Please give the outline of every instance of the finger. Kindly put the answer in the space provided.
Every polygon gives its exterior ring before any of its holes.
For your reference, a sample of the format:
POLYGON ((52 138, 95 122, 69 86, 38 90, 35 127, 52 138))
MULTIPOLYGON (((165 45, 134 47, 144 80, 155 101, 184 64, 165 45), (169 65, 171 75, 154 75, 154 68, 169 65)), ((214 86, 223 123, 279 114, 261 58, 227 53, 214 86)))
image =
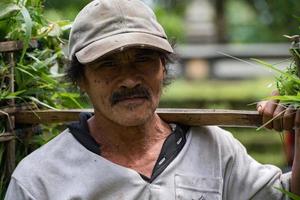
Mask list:
POLYGON ((300 159, 300 152, 299 154, 300 146, 300 110, 298 109, 297 108, 295 119, 295 141, 294 146, 295 144, 294 152, 293 167, 292 172, 293 170, 293 179, 292 186, 294 187, 290 188, 295 191, 300 188, 300 186, 299 181, 295 181, 295 180, 299 180, 300 176, 300 167, 299 163, 300 159))
POLYGON ((267 103, 267 101, 260 101, 259 103, 258 101, 256 108, 260 115, 262 115, 265 107, 267 103))
POLYGON ((291 104, 286 110, 283 117, 283 129, 286 130, 292 130, 294 126, 296 111, 296 110, 291 104))
POLYGON ((285 107, 283 105, 279 104, 278 104, 274 111, 273 116, 273 129, 275 129, 277 131, 282 131, 283 129, 283 118, 285 110, 285 107))
MULTIPOLYGON (((295 123, 295 148, 298 149, 300 148, 300 109, 298 109, 296 110, 295 123)), ((296 155, 295 159, 297 156, 299 161, 300 159, 300 155, 299 153, 300 151, 295 151, 295 157, 296 155)))
MULTIPOLYGON (((264 126, 269 129, 272 129, 273 127, 272 118, 273 120, 273 114, 278 104, 279 100, 270 100, 266 102, 262 112, 263 118, 262 116, 264 126)), ((279 92, 277 91, 273 91, 272 94, 272 96, 275 96, 279 94, 279 92)))
POLYGON ((296 110, 295 123, 295 129, 298 130, 300 129, 300 109, 298 109, 296 110))
POLYGON ((271 100, 266 103, 266 105, 263 110, 263 124, 264 124, 266 128, 271 129, 273 128, 273 121, 272 123, 273 118, 273 114, 278 104, 278 101, 276 100, 271 100))

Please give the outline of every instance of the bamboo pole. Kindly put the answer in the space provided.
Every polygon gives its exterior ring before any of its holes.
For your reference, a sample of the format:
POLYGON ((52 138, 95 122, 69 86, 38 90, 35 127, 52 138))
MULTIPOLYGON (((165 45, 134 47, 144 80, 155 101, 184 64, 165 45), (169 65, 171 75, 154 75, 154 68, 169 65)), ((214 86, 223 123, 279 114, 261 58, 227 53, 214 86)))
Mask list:
MULTIPOLYGON (((6 147, 6 163, 7 177, 11 177, 10 176, 15 168, 16 164, 15 151, 16 151, 15 146, 16 144, 14 139, 12 139, 8 141, 6 147)), ((14 60, 14 56, 13 52, 9 52, 7 53, 8 57, 9 66, 10 74, 9 83, 10 91, 13 92, 14 92, 15 88, 14 87, 14 68, 15 64, 14 60)), ((7 122, 8 131, 13 132, 13 131, 15 127, 15 120, 14 116, 9 116, 9 118, 7 122)), ((15 102, 13 98, 9 103, 11 107, 12 106, 15 106, 15 102)))
MULTIPOLYGON (((173 109, 159 108, 156 112, 162 119, 170 123, 174 122, 191 126, 199 126, 214 125, 226 127, 247 127, 254 128, 262 126, 262 117, 257 111, 237 110, 206 109, 173 109)), ((79 113, 86 112, 93 113, 93 109, 84 109, 62 110, 40 110, 30 111, 20 109, 22 110, 16 110, 16 113, 9 113, 14 115, 15 119, 15 123, 24 124, 37 124, 60 123, 65 123, 79 120, 79 113)), ((17 135, 24 137, 29 133, 36 133, 40 131, 39 127, 32 127, 28 128, 15 130, 9 133, 0 134, 0 142, 5 142, 10 141, 15 139, 17 135)))
POLYGON ((16 113, 17 112, 24 110, 30 110, 28 111, 32 110, 32 111, 36 109, 37 107, 37 106, 31 103, 21 103, 23 104, 19 104, 14 106, 10 106, 0 107, 0 117, 5 116, 16 113))
POLYGON ((11 133, 3 133, 1 134, 0 135, 0 142, 5 142, 10 141, 14 139, 15 139, 15 135, 11 133))
MULTIPOLYGON (((220 126, 237 127, 258 127, 262 125, 262 118, 257 111, 233 110, 226 110, 204 109, 157 109, 158 115, 164 120, 168 122, 174 122, 188 125, 193 126, 216 125, 220 126)), ((15 118, 17 123, 27 124, 50 123, 62 123, 72 121, 78 121, 80 112, 93 112, 93 109, 79 109, 77 110, 54 110, 28 111, 22 111, 15 113, 15 118)))
MULTIPOLYGON (((5 42, 0 42, 0 52, 11 52, 21 50, 23 49, 23 41, 3 41, 5 42)), ((32 48, 36 48, 38 47, 38 43, 37 40, 31 40, 29 44, 29 47, 32 48)))

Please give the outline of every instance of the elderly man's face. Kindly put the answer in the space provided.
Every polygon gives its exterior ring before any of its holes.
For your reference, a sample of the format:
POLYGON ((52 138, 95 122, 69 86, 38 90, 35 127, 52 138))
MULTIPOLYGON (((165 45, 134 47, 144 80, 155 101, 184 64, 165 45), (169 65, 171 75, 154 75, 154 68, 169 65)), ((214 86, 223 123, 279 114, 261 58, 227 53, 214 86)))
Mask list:
POLYGON ((93 63, 89 64, 85 67, 85 78, 80 84, 81 88, 86 91, 94 107, 97 116, 123 126, 137 126, 143 124, 152 117, 154 112, 158 105, 161 93, 163 80, 165 75, 165 69, 159 56, 158 52, 152 50, 138 49, 128 49, 128 50, 110 55, 100 59, 93 63))

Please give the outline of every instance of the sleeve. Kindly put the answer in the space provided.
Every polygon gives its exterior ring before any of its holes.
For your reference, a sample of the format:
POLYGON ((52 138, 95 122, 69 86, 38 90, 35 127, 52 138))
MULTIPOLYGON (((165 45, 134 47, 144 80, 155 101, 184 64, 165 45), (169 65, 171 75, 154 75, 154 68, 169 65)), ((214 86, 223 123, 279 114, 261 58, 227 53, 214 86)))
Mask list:
POLYGON ((5 200, 36 200, 20 183, 19 181, 12 177, 7 190, 6 195, 4 199, 5 200))
POLYGON ((248 199, 259 200, 264 199, 285 200, 289 200, 288 196, 284 194, 277 189, 280 188, 289 191, 291 175, 291 173, 283 174, 281 170, 277 167, 272 165, 264 165, 259 163, 251 157, 248 154, 244 146, 238 141, 232 137, 232 142, 231 140, 233 150, 231 158, 226 165, 226 171, 224 183, 226 194, 227 199, 233 200, 236 199, 248 199))

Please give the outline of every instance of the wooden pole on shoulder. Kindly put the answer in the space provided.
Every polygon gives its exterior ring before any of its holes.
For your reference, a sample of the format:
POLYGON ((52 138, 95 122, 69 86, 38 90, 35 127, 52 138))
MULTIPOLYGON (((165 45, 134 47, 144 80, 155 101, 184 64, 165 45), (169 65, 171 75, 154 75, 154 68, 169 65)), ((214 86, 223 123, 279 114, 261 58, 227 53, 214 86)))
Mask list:
MULTIPOLYGON (((257 111, 231 110, 199 109, 163 109, 161 108, 156 111, 160 117, 164 120, 168 122, 174 122, 188 125, 193 126, 216 125, 220 126, 237 127, 258 127, 262 125, 262 119, 257 111)), ((15 113, 15 118, 17 123, 29 124, 46 123, 62 123, 72 121, 78 121, 80 112, 93 112, 93 109, 79 109, 77 110, 54 110, 30 111, 22 111, 15 113)))

